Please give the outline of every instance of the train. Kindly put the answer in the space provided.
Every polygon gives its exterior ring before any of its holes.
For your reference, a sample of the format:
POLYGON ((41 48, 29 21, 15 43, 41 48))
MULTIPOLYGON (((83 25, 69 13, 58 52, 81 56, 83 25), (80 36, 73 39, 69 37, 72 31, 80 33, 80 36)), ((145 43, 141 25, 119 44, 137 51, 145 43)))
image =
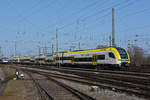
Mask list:
POLYGON ((53 55, 49 54, 46 55, 42 54, 38 56, 35 56, 34 61, 35 64, 46 65, 53 65, 53 55))
MULTIPOLYGON (((109 68, 128 68, 130 64, 130 57, 127 51, 124 49, 120 47, 108 47, 106 48, 97 49, 83 50, 79 50, 68 52, 59 52, 52 55, 43 55, 35 56, 34 58, 34 62, 32 59, 32 63, 36 64, 45 65, 63 66, 67 66, 82 67, 88 67, 100 69, 109 68)), ((21 61, 20 63, 22 63, 21 61)))
POLYGON ((128 52, 125 51, 125 49, 118 47, 107 47, 109 48, 95 49, 89 50, 77 51, 61 53, 56 53, 53 57, 54 59, 53 60, 55 65, 58 65, 59 64, 63 66, 86 66, 84 67, 89 66, 96 67, 98 69, 105 68, 109 67, 118 68, 128 67, 130 63, 130 58, 128 52))

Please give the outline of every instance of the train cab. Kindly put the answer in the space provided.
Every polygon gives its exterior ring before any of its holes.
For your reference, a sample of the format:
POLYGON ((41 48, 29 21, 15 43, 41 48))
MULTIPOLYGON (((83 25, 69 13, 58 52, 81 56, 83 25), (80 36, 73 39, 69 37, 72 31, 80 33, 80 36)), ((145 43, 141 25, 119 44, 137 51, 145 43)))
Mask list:
POLYGON ((130 58, 128 53, 125 49, 118 47, 116 48, 119 53, 119 57, 120 56, 118 60, 120 62, 120 66, 127 67, 129 66, 130 62, 130 58))

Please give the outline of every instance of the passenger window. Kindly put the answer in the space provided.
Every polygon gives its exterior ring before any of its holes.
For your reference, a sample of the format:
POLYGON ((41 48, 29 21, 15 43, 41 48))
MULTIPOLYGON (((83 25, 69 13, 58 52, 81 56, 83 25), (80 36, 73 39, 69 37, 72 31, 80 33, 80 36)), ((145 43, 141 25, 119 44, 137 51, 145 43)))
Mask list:
POLYGON ((115 55, 111 52, 109 52, 109 57, 114 58, 115 58, 115 55))
POLYGON ((101 60, 105 60, 105 55, 98 55, 98 59, 101 60))

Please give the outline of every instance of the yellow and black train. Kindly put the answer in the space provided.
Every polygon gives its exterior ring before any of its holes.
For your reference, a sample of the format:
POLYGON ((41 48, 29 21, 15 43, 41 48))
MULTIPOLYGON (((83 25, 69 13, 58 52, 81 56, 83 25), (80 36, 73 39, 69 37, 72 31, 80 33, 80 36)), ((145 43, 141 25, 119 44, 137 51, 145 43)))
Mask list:
POLYGON ((68 52, 55 53, 54 55, 41 55, 34 57, 34 64, 40 64, 53 65, 70 66, 90 67, 95 68, 99 68, 97 69, 110 67, 115 68, 123 68, 123 67, 127 68, 129 66, 130 62, 130 58, 128 53, 125 49, 118 47, 109 47, 107 48, 96 49, 88 50, 83 50, 68 52))
POLYGON ((77 51, 61 53, 57 53, 54 55, 53 56, 53 64, 57 65, 60 64, 64 66, 72 66, 70 65, 77 66, 90 66, 99 68, 114 67, 122 68, 123 67, 128 67, 130 63, 130 59, 129 55, 123 48, 117 47, 107 47, 109 48, 95 49, 89 50, 77 51))

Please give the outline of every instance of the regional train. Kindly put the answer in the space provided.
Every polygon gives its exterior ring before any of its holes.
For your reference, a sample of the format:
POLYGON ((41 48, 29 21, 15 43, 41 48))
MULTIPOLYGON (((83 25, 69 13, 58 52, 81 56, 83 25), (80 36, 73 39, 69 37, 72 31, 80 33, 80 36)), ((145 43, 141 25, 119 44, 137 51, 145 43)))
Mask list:
POLYGON ((129 55, 123 48, 117 47, 107 47, 109 48, 95 49, 89 50, 77 51, 62 53, 57 53, 53 56, 54 60, 54 64, 56 65, 61 64, 63 66, 86 66, 84 67, 89 66, 96 67, 98 69, 109 67, 118 68, 128 67, 130 63, 130 59, 129 55))
POLYGON ((96 68, 98 69, 111 67, 112 68, 128 68, 128 67, 130 63, 130 58, 128 53, 125 49, 118 47, 109 47, 107 48, 96 49, 88 50, 83 50, 68 52, 62 52, 56 53, 53 55, 44 55, 36 56, 34 59, 34 64, 41 64, 52 65, 59 66, 57 65, 66 66, 71 66, 78 67, 76 66, 83 67, 89 67, 96 68))

